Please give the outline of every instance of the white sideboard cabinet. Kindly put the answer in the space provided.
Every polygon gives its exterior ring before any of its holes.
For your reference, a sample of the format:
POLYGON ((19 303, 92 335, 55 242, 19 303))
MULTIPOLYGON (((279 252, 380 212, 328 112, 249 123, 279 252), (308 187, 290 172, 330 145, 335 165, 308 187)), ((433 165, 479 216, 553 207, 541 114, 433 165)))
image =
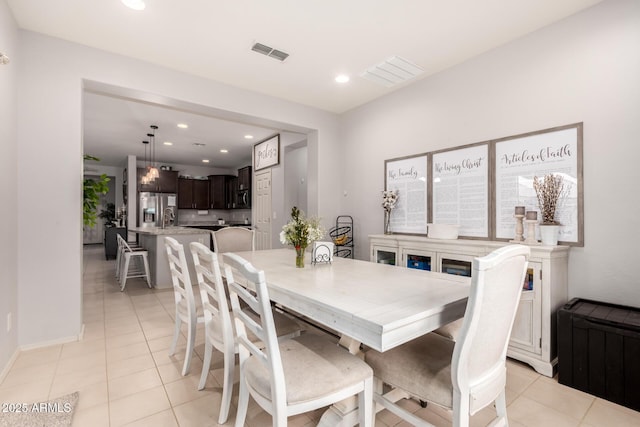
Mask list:
MULTIPOLYGON (((531 255, 519 305, 511 336, 507 355, 530 365, 538 372, 549 377, 553 377, 557 363, 556 311, 568 301, 568 260, 569 246, 531 246, 531 255)), ((445 273, 471 276, 471 267, 473 258, 483 256, 509 243, 491 241, 458 239, 454 240, 432 239, 420 236, 400 235, 370 235, 370 261, 394 265, 406 268, 413 268, 445 273)))

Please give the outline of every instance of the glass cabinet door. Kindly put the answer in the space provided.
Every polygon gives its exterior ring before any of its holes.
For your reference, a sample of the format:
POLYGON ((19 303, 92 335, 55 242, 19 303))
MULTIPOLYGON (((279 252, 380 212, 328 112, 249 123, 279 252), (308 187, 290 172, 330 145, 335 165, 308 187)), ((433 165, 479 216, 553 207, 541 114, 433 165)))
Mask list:
POLYGON ((398 253, 396 248, 387 247, 381 246, 373 246, 372 253, 372 261, 378 263, 392 265, 397 265, 397 255, 398 253))
POLYGON ((402 248, 401 261, 401 266, 408 268, 430 271, 434 270, 434 265, 436 257, 434 252, 427 251, 414 249, 402 248))

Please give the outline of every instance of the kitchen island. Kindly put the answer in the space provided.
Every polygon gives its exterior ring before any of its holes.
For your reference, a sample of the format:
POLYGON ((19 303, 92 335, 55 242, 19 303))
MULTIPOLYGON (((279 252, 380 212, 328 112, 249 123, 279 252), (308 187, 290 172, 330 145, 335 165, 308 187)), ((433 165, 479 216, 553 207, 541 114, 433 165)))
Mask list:
POLYGON ((155 288, 159 289, 172 288, 172 282, 164 241, 165 236, 172 237, 184 246, 186 259, 192 284, 196 284, 194 267, 189 247, 190 242, 198 242, 208 246, 210 241, 210 231, 201 229, 177 226, 171 226, 166 228, 154 227, 144 227, 130 228, 129 231, 137 233, 139 237, 139 244, 148 251, 151 285, 155 288))

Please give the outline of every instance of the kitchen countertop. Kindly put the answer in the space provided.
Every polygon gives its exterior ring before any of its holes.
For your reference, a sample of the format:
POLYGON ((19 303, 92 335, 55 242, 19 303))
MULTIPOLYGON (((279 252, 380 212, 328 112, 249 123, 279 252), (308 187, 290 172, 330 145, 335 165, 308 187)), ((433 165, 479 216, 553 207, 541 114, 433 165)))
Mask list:
POLYGON ((130 228, 129 231, 147 235, 180 235, 197 234, 201 234, 208 233, 208 231, 195 228, 188 227, 182 226, 170 226, 165 228, 157 227, 140 227, 130 228))

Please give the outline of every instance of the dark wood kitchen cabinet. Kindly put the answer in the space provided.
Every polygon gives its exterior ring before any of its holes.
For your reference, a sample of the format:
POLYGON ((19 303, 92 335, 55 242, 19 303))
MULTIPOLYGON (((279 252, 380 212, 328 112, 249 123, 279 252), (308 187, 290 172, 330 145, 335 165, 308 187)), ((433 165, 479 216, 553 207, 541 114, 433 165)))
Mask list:
POLYGON ((210 209, 230 209, 234 208, 234 198, 237 186, 237 177, 230 175, 209 175, 210 189, 210 209))
POLYGON ((179 209, 208 209, 210 205, 209 200, 210 189, 209 188, 209 180, 199 180, 195 179, 179 178, 178 181, 178 202, 177 204, 179 209))
POLYGON ((251 175, 252 170, 251 166, 248 166, 238 169, 238 190, 251 190, 252 178, 252 173, 251 175))
POLYGON ((178 190, 178 171, 173 171, 159 170, 159 178, 148 184, 142 184, 141 179, 147 172, 146 168, 137 168, 137 187, 139 192, 148 192, 171 193, 176 193, 178 190))

